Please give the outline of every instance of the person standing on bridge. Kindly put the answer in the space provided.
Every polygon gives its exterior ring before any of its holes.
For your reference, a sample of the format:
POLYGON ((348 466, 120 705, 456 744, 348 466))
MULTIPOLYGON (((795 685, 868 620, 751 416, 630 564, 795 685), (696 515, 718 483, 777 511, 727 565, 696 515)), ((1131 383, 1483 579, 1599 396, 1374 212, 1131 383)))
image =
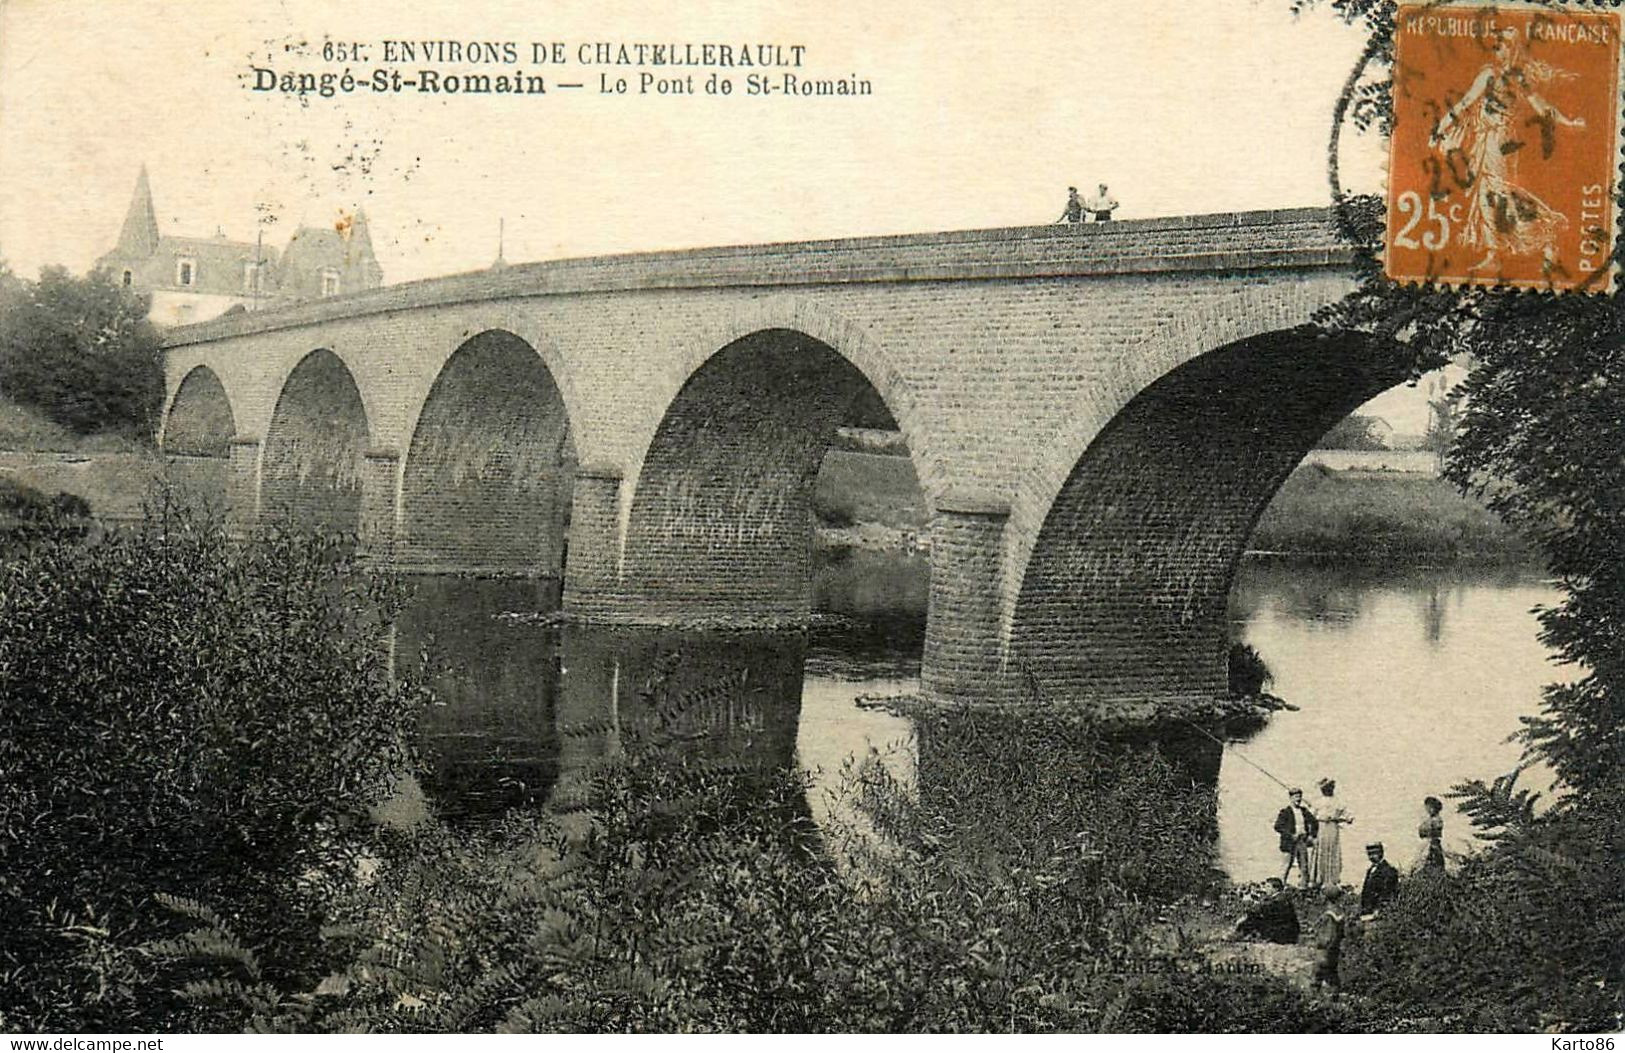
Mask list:
POLYGON ((1112 220, 1112 214, 1119 206, 1119 202, 1110 195, 1106 184, 1098 184, 1097 193, 1083 203, 1083 207, 1091 214, 1095 222, 1107 222, 1112 220))
POLYGON ((1061 215, 1057 222, 1068 224, 1079 224, 1084 222, 1084 207, 1076 187, 1068 187, 1068 199, 1061 215))

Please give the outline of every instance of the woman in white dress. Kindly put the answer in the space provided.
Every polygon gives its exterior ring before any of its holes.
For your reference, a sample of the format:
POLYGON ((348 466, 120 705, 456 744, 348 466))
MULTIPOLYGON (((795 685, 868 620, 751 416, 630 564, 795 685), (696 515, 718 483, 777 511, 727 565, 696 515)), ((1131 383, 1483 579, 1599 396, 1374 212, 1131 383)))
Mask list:
POLYGON ((1319 825, 1317 840, 1309 852, 1309 886, 1316 888, 1337 888, 1341 883, 1342 860, 1341 851, 1341 828, 1352 823, 1354 818, 1335 797, 1335 781, 1324 777, 1318 784, 1321 795, 1313 810, 1319 825))

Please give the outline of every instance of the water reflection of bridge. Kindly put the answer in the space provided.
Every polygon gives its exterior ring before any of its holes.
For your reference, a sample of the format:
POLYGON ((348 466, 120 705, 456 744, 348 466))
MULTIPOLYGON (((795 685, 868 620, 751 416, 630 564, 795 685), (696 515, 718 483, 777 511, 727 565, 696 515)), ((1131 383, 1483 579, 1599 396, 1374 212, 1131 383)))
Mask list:
POLYGON ((547 614, 557 611, 557 582, 424 577, 414 581, 416 597, 397 626, 396 668, 424 672, 431 678, 439 705, 427 715, 425 729, 436 768, 426 788, 450 808, 482 810, 530 798, 567 808, 581 791, 574 781, 596 761, 651 747, 685 756, 776 769, 794 764, 806 646, 805 634, 756 632, 700 633, 660 629, 548 623, 547 614))
MULTIPOLYGON (((704 759, 722 767, 767 773, 791 768, 810 753, 840 763, 821 743, 802 743, 804 675, 810 643, 805 632, 712 632, 560 623, 547 617, 558 610, 558 582, 434 577, 414 579, 415 597, 398 623, 395 642, 396 668, 427 673, 440 704, 425 719, 426 746, 434 768, 424 783, 429 796, 446 814, 488 815, 522 802, 541 801, 556 812, 570 812, 586 803, 585 780, 597 762, 621 760, 649 747, 686 760, 704 759)), ((1210 784, 1217 778, 1217 753, 1202 740, 1172 735, 1159 744, 1195 777, 1210 784)), ((931 737, 922 736, 895 763, 907 774, 919 767, 930 778, 931 737)), ((850 699, 841 700, 841 713, 852 714, 850 699)), ((815 720, 812 735, 830 732, 815 720)))

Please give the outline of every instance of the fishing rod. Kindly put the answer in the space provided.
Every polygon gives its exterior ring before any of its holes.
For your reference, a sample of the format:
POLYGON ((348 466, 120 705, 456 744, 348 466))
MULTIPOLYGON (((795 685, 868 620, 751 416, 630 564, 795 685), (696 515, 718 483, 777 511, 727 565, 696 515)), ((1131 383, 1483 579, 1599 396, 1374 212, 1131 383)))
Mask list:
MULTIPOLYGON (((1185 718, 1179 717, 1177 719, 1193 728, 1219 745, 1222 750, 1228 749, 1234 755, 1266 776, 1284 789, 1289 791, 1293 788, 1260 765, 1253 761, 1240 751, 1212 734, 1201 726, 1185 718)), ((1042 683, 1030 667, 1025 662, 1021 662, 1020 667, 1026 680, 1028 692, 1040 701, 1048 701, 1042 683)))
POLYGON ((1221 750, 1227 749, 1234 755, 1263 774, 1283 788, 1289 791, 1294 788, 1282 781, 1269 771, 1249 758, 1238 749, 1215 736, 1199 725, 1185 718, 1177 718, 1221 746, 1221 750))

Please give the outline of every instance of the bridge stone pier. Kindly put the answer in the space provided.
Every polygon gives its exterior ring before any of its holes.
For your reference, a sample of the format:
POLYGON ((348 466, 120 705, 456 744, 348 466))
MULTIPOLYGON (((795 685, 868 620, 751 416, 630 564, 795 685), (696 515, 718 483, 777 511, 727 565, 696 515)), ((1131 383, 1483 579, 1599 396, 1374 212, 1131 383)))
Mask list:
POLYGON ((168 335, 165 446, 201 485, 213 485, 235 531, 275 522, 352 531, 368 554, 408 568, 562 576, 565 609, 590 619, 654 625, 717 619, 761 626, 803 620, 810 610, 811 486, 837 428, 855 422, 897 428, 931 512, 931 592, 922 682, 932 696, 979 701, 1171 699, 1219 694, 1226 687, 1226 594, 1252 526, 1289 471, 1336 420, 1408 374, 1396 349, 1317 330, 1312 316, 1354 288, 1351 260, 1321 209, 679 251, 531 264, 408 284, 177 329, 168 335))

